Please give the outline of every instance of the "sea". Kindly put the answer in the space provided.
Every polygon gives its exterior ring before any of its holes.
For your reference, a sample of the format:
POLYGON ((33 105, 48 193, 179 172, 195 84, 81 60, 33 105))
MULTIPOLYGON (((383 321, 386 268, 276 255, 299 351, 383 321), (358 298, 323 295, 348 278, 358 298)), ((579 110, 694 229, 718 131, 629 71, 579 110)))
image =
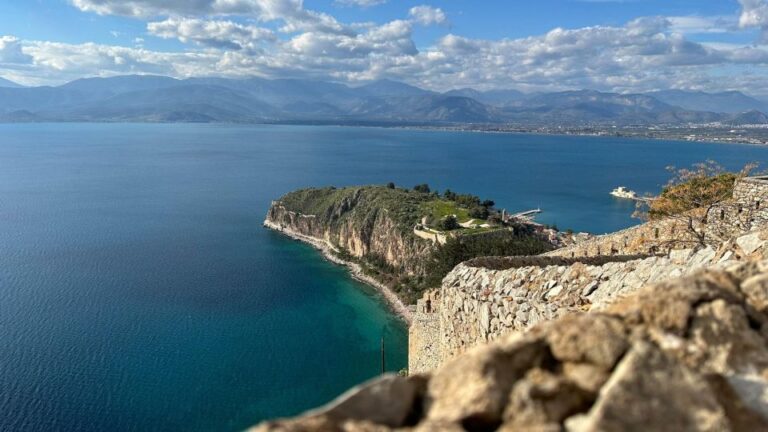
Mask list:
POLYGON ((396 183, 404 188, 427 182, 433 190, 476 194, 511 212, 542 208, 538 221, 566 229, 603 234, 639 223, 630 216, 635 204, 609 196, 611 189, 622 185, 641 193, 657 193, 668 178, 667 165, 684 166, 711 158, 734 170, 753 160, 768 163, 768 147, 631 139, 319 126, 183 124, 61 124, 0 124, 0 431, 238 431, 267 418, 293 415, 326 402, 349 387, 380 374, 382 340, 387 371, 396 372, 407 366, 407 329, 375 291, 351 279, 344 269, 325 261, 315 249, 261 227, 271 201, 292 190, 305 187, 396 183))

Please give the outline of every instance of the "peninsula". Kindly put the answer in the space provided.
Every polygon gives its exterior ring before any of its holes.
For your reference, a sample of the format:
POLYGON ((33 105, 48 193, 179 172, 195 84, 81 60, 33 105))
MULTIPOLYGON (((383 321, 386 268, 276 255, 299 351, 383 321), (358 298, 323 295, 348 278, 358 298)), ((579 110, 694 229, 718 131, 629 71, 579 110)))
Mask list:
POLYGON ((265 226, 317 247, 331 261, 348 266, 354 277, 379 289, 396 311, 408 321, 412 320, 409 308, 427 289, 439 287, 444 276, 460 262, 488 254, 506 256, 538 254, 552 249, 556 238, 550 238, 553 231, 534 224, 523 215, 510 215, 504 210, 497 210, 493 201, 466 194, 460 194, 447 190, 442 193, 432 191, 426 183, 407 189, 390 185, 337 188, 333 187, 304 189, 289 193, 272 203, 264 222, 265 226))

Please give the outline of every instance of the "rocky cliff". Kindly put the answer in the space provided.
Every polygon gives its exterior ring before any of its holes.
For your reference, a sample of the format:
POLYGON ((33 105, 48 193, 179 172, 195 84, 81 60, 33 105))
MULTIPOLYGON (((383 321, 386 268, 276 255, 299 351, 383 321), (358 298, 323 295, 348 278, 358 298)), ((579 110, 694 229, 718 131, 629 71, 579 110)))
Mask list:
MULTIPOLYGON (((342 258, 346 256, 360 260, 375 268, 383 278, 392 278, 401 275, 422 275, 425 261, 432 247, 432 243, 413 235, 413 227, 417 224, 421 214, 421 205, 430 199, 429 195, 415 192, 372 186, 367 187, 306 189, 292 192, 273 202, 267 214, 265 226, 291 234, 297 234, 319 242, 342 258)), ((400 293, 408 302, 407 293, 400 293)))

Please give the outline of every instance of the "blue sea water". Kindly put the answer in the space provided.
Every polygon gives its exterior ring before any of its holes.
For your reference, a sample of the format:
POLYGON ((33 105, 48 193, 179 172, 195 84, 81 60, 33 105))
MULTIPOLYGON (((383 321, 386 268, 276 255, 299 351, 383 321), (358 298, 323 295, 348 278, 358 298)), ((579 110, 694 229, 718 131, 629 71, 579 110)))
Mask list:
POLYGON ((327 401, 346 388, 380 372, 380 339, 385 337, 388 369, 397 370, 407 365, 407 331, 370 289, 350 279, 343 269, 325 262, 315 250, 260 227, 271 200, 297 187, 395 182, 405 186, 427 182, 434 188, 479 194, 510 210, 545 209, 539 220, 566 228, 602 233, 633 225, 632 204, 611 198, 607 192, 619 185, 653 193, 665 182, 667 164, 683 166, 712 157, 732 169, 751 161, 768 161, 768 147, 599 138, 461 133, 366 128, 173 124, 0 124, 0 431, 60 430, 97 431, 238 430, 266 418, 294 414, 327 401))

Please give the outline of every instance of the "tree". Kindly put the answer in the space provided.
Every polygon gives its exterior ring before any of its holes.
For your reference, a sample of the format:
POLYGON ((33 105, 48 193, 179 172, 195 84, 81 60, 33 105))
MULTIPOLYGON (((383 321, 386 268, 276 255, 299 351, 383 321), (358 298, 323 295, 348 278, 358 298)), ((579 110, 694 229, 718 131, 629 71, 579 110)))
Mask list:
POLYGON ((488 218, 490 213, 487 207, 483 206, 477 206, 472 208, 468 211, 470 217, 484 220, 488 218))
POLYGON ((722 242, 739 223, 738 218, 718 218, 719 227, 709 223, 716 210, 724 213, 729 206, 736 180, 750 174, 755 168, 757 164, 747 164, 740 172, 728 172, 715 161, 707 160, 706 162, 695 164, 690 168, 679 169, 674 167, 666 168, 673 175, 658 197, 639 202, 634 216, 647 221, 670 220, 673 225, 684 228, 680 230, 674 230, 675 234, 664 240, 665 243, 679 244, 690 243, 702 246, 722 242))
POLYGON ((420 184, 413 187, 413 190, 421 193, 425 193, 427 194, 431 192, 430 188, 428 184, 420 184))
POLYGON ((390 189, 395 189, 395 183, 391 182, 390 182, 388 183, 387 184, 387 188, 390 189))
POLYGON ((447 200, 451 201, 455 201, 457 194, 449 189, 446 189, 446 190, 443 195, 443 197, 447 200))
POLYGON ((459 225, 457 220, 455 216, 451 215, 444 217, 440 222, 440 229, 444 231, 450 231, 459 228, 459 225))
POLYGON ((481 204, 481 206, 486 208, 490 208, 494 207, 495 203, 493 200, 491 200, 485 199, 481 204))

